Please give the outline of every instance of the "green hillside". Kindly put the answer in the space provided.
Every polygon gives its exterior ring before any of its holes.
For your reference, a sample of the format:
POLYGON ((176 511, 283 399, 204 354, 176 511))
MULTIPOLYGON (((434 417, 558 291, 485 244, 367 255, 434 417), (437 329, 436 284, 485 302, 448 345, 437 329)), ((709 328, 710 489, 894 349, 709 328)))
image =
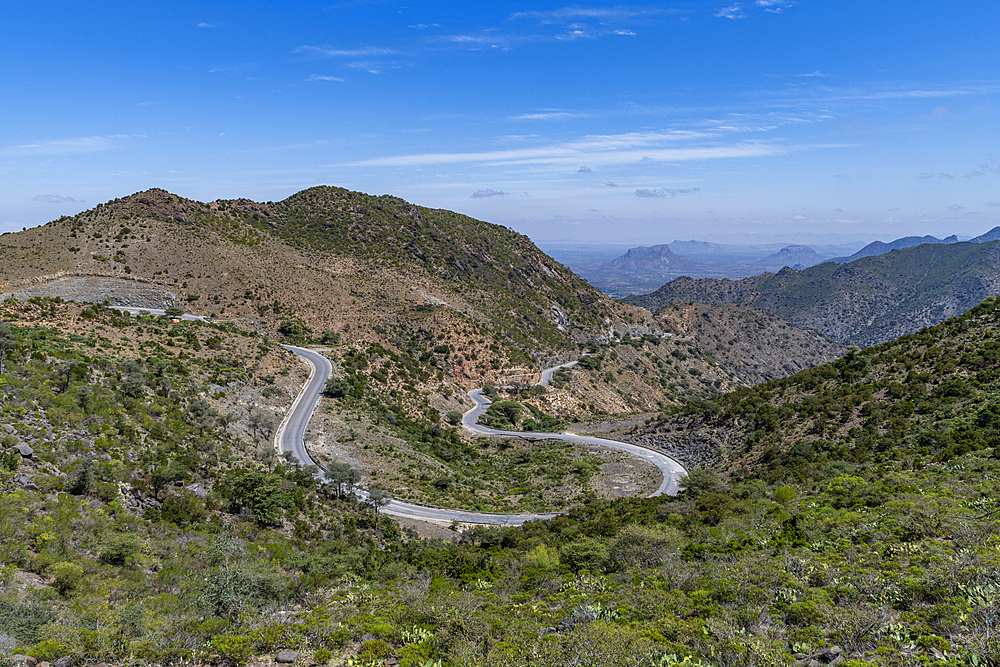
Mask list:
POLYGON ((78 663, 271 665, 279 650, 295 650, 301 664, 433 666, 486 665, 785 665, 809 658, 850 667, 877 665, 996 665, 1000 659, 1000 520, 995 393, 999 363, 1000 307, 989 301, 962 318, 785 379, 666 413, 646 427, 663 435, 728 430, 735 443, 722 475, 696 468, 678 498, 604 500, 587 496, 557 520, 518 528, 451 532, 456 543, 424 538, 354 501, 316 488, 308 473, 275 456, 266 442, 267 415, 245 413, 249 401, 280 413, 301 377, 289 358, 265 340, 211 324, 176 327, 154 318, 125 318, 104 309, 40 300, 4 304, 0 338, 0 436, 3 440, 0 516, 0 657, 21 651, 47 661, 66 656, 78 663))
POLYGON ((1000 293, 1000 246, 995 243, 925 244, 843 264, 828 262, 799 271, 788 269, 735 281, 727 280, 678 278, 651 294, 628 297, 625 301, 655 311, 671 303, 691 302, 711 304, 734 303, 749 305, 784 317, 797 326, 820 331, 841 343, 866 347, 884 342, 963 313, 987 297, 1000 293))

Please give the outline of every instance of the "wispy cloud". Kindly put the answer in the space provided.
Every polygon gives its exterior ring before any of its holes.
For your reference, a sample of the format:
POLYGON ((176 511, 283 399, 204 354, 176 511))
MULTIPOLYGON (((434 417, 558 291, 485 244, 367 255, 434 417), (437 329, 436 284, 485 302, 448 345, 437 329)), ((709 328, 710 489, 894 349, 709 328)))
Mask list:
POLYGON ((0 155, 23 156, 37 156, 60 155, 108 150, 116 145, 116 140, 123 139, 126 135, 112 135, 46 140, 4 147, 0 148, 0 155))
POLYGON ((340 82, 344 82, 344 79, 339 77, 313 74, 305 79, 307 81, 325 81, 340 82))
POLYGON ((687 194, 699 192, 700 188, 694 188, 677 189, 659 188, 652 189, 644 188, 640 188, 635 191, 635 196, 642 198, 661 198, 668 197, 672 198, 680 194, 687 194))
POLYGON ((546 23, 571 21, 583 18, 599 19, 605 21, 620 21, 659 15, 684 13, 683 10, 646 6, 640 7, 615 6, 613 7, 569 7, 553 10, 534 10, 518 12, 510 15, 510 19, 534 18, 546 23))
POLYGON ((741 6, 738 2, 729 6, 718 9, 714 14, 714 17, 732 19, 740 19, 745 17, 741 6))
POLYGON ((296 48, 293 52, 322 57, 334 57, 357 58, 362 57, 399 55, 398 50, 380 47, 367 47, 355 49, 339 49, 323 46, 304 45, 296 48))
POLYGON ((587 113, 562 111, 554 110, 550 110, 533 113, 528 113, 509 117, 509 120, 559 120, 573 118, 586 118, 591 116, 587 113))
POLYGON ((37 195, 32 198, 32 201, 57 204, 64 203, 79 203, 79 201, 71 197, 67 197, 58 195, 37 195))
POLYGON ((472 193, 471 198, 489 198, 499 196, 503 197, 507 195, 507 193, 502 191, 495 191, 491 189, 482 189, 472 193))
POLYGON ((763 7, 766 11, 774 13, 781 13, 784 9, 795 5, 795 2, 788 0, 756 0, 755 4, 759 7, 763 7))
POLYGON ((217 24, 205 22, 201 22, 197 24, 196 23, 196 27, 200 29, 207 29, 216 28, 217 24))
POLYGON ((416 166, 436 164, 480 163, 489 166, 539 164, 557 165, 563 168, 578 164, 584 160, 597 165, 614 165, 635 164, 645 157, 666 162, 767 156, 787 153, 790 147, 761 142, 757 143, 739 143, 731 145, 709 146, 682 148, 649 148, 637 150, 619 150, 588 145, 559 144, 535 148, 465 153, 436 153, 390 156, 351 163, 347 166, 416 166))
POLYGON ((581 166, 577 171, 577 173, 592 173, 592 169, 588 166, 581 166))

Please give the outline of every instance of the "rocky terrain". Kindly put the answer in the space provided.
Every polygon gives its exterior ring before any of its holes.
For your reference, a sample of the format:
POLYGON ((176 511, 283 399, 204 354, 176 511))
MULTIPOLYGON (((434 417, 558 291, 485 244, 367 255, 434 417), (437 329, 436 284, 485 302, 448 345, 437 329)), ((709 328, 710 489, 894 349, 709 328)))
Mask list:
POLYGON ((678 278, 650 294, 630 297, 624 301, 655 311, 669 304, 690 302, 716 304, 733 303, 752 306, 783 317, 798 327, 816 330, 843 344, 867 347, 887 341, 964 312, 988 296, 1000 292, 1000 246, 996 242, 923 245, 899 250, 875 257, 866 257, 846 264, 826 263, 798 271, 786 268, 775 274, 769 273, 736 281, 728 280, 678 278))

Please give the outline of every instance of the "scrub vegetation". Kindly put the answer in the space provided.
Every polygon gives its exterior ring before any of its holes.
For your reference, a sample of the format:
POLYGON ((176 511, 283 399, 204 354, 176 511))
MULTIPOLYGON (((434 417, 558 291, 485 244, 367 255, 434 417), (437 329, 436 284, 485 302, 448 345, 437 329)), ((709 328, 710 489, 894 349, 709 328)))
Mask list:
MULTIPOLYGON (((717 470, 693 468, 677 498, 605 499, 586 494, 555 520, 513 528, 455 530, 453 542, 424 538, 349 496, 316 485, 309 471, 276 456, 250 426, 252 405, 226 407, 221 396, 235 389, 261 403, 265 387, 279 388, 293 361, 267 340, 215 325, 183 324, 42 299, 2 305, 0 330, 3 448, 0 505, 0 652, 118 664, 265 664, 278 649, 296 649, 307 664, 398 665, 785 665, 806 657, 840 658, 839 665, 992 665, 998 660, 997 621, 1000 604, 1000 525, 994 397, 1000 310, 993 300, 936 327, 779 381, 666 410, 643 428, 664 436, 686 429, 730 429, 740 443, 717 470), (238 364, 228 357, 237 348, 245 355, 238 364)), ((435 457, 471 445, 442 432, 423 435, 420 398, 392 403, 394 385, 436 373, 430 359, 337 347, 338 376, 329 398, 375 414, 435 457), (368 384, 384 368, 385 383, 368 384)), ((526 394, 509 397, 494 417, 512 426, 540 420, 526 394)), ((603 373, 604 357, 573 373, 603 373)))

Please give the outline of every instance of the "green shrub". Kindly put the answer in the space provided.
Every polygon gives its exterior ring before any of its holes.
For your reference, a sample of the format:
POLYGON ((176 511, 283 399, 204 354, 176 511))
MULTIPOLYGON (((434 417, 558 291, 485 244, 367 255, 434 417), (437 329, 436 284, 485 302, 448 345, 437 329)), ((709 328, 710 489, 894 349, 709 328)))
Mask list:
POLYGON ((83 582, 83 569, 80 565, 70 562, 60 562, 52 566, 52 574, 54 578, 54 586, 60 594, 66 596, 73 592, 83 582))
POLYGON ((249 565, 242 564, 210 574, 206 579, 203 591, 203 599, 206 606, 215 614, 219 616, 234 619, 243 613, 256 611, 267 605, 276 603, 283 599, 286 589, 286 582, 280 574, 261 565, 249 565))
POLYGON ((818 603, 812 600, 790 603, 785 612, 785 619, 787 623, 800 626, 821 625, 825 620, 826 616, 823 610, 818 603))
POLYGON ((253 648, 251 640, 245 636, 241 635, 217 635, 209 642, 208 646, 211 652, 218 654, 221 658, 225 660, 233 667, 242 667, 246 665, 253 653, 253 648))
POLYGON ((125 566, 133 564, 145 550, 144 544, 135 536, 122 534, 112 534, 101 541, 100 558, 102 562, 118 566, 125 566))
POLYGON ((11 635, 23 645, 30 645, 39 641, 38 631, 43 626, 55 620, 56 612, 49 607, 38 603, 28 603, 17 600, 0 600, 0 626, 6 634, 11 635))
POLYGON ((599 572, 603 570, 609 558, 608 550, 604 543, 594 538, 587 538, 564 545, 560 550, 560 560, 576 572, 585 569, 595 572, 599 572))
POLYGON ((366 663, 380 663, 392 654, 392 648, 387 642, 377 639, 362 642, 356 655, 359 662, 366 663))

